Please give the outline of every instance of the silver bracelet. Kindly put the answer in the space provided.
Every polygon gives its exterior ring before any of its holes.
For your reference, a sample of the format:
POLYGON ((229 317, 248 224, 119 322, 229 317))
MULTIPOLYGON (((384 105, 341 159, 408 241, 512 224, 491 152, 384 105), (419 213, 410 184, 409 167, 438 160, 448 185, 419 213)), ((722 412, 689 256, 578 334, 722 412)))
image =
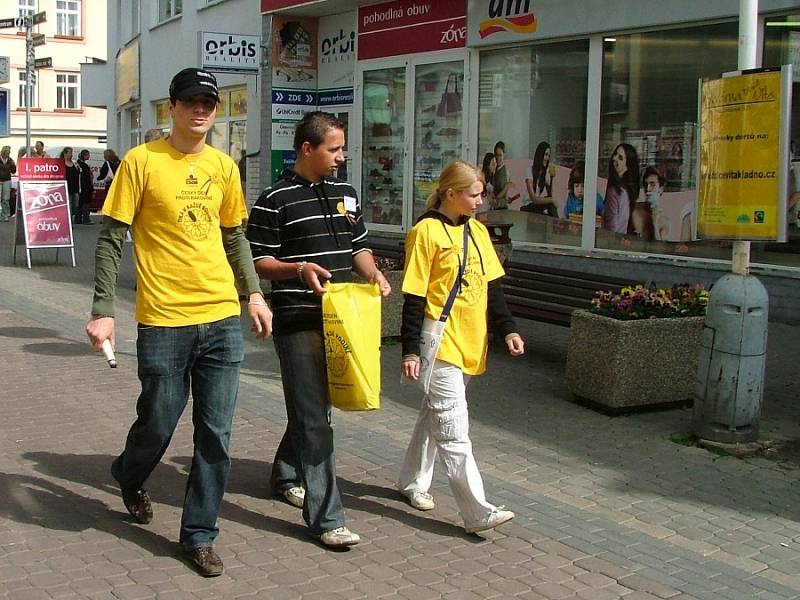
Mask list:
POLYGON ((301 261, 298 263, 297 270, 297 274, 298 278, 302 281, 304 281, 303 274, 303 270, 305 266, 308 263, 305 261, 301 261))

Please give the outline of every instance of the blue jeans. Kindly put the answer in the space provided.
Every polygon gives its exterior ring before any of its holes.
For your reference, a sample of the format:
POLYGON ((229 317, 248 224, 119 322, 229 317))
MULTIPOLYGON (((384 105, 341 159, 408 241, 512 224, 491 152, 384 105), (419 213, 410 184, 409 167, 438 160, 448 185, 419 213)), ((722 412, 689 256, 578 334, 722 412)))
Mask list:
POLYGON ((313 330, 273 336, 280 362, 287 417, 287 428, 279 445, 273 465, 271 484, 275 491, 301 485, 306 489, 303 517, 313 536, 345 525, 344 511, 336 481, 333 432, 330 422, 331 408, 328 399, 326 364, 322 331, 313 330))
POLYGON ((194 453, 187 483, 180 532, 180 542, 186 550, 212 544, 218 533, 217 520, 230 469, 229 444, 233 415, 238 391, 240 364, 243 358, 243 338, 239 318, 232 317, 213 323, 181 327, 162 327, 139 325, 137 342, 138 372, 142 390, 137 402, 137 417, 128 434, 124 451, 112 464, 112 474, 123 490, 135 490, 141 488, 166 451, 179 419, 187 403, 190 390, 193 398, 192 417, 194 428, 194 453))

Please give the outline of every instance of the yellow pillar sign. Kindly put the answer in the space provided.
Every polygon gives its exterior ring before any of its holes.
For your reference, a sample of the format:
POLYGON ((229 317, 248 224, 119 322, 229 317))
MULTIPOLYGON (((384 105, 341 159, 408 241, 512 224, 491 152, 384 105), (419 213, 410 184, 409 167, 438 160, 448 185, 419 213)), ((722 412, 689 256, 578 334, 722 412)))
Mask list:
POLYGON ((785 167, 781 164, 782 116, 782 97, 784 89, 781 72, 757 72, 702 82, 700 116, 701 121, 697 232, 699 238, 741 240, 784 240, 785 218, 785 167))

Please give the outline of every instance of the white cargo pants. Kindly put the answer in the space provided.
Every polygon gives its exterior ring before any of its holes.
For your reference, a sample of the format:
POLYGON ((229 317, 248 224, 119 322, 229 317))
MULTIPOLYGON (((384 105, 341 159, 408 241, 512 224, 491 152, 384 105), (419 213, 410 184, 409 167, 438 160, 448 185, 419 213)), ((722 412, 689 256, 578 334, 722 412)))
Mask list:
POLYGON ((469 433, 468 410, 466 398, 466 386, 470 378, 454 365, 436 359, 432 374, 429 392, 423 399, 419 415, 405 457, 398 484, 399 490, 407 495, 414 492, 427 492, 431 486, 435 460, 438 453, 444 465, 451 489, 463 518, 467 524, 477 522, 485 518, 495 507, 486 501, 482 479, 473 455, 469 433))

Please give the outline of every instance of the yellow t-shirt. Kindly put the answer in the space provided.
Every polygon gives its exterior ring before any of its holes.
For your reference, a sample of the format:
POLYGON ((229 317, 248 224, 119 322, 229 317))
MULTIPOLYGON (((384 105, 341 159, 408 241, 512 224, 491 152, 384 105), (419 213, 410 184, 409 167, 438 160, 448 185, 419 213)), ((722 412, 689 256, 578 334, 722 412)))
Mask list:
POLYGON ((135 243, 137 289, 136 320, 144 325, 181 326, 212 322, 241 314, 232 270, 226 258, 220 227, 237 227, 246 218, 247 212, 237 166, 231 158, 210 146, 195 154, 183 154, 169 145, 164 138, 134 148, 128 152, 118 168, 103 207, 103 214, 131 225, 135 243))
MULTIPOLYGON (((466 374, 478 375, 484 372, 487 348, 487 313, 488 283, 503 276, 504 272, 484 225, 470 218, 469 250, 463 283, 448 317, 437 358, 457 366, 466 374)), ((439 319, 458 273, 459 264, 463 257, 463 225, 454 226, 437 218, 424 218, 412 229, 405 241, 406 263, 402 287, 402 292, 426 298, 425 317, 432 319, 439 319)))

